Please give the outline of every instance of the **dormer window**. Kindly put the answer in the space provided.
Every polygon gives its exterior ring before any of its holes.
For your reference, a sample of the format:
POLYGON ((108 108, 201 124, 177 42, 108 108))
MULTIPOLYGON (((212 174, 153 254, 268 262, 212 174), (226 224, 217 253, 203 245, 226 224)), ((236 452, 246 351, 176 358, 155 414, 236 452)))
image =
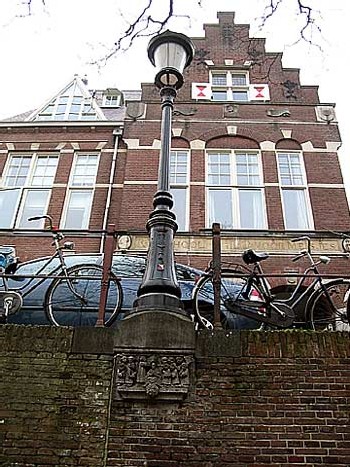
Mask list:
POLYGON ((210 76, 212 96, 212 100, 217 101, 237 101, 244 102, 249 100, 249 79, 248 72, 240 71, 234 71, 212 71, 210 76))
POLYGON ((119 107, 121 104, 121 93, 119 92, 117 93, 109 93, 105 94, 104 93, 102 106, 109 107, 119 107))

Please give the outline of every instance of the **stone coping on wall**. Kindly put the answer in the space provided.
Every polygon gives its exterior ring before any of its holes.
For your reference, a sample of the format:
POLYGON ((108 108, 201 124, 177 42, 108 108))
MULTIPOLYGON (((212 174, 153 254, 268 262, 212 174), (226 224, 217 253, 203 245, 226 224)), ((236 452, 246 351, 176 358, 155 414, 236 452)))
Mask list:
MULTIPOLYGON (((217 330, 213 332, 203 331, 197 333, 193 330, 195 358, 214 357, 238 357, 245 356, 293 358, 298 357, 323 357, 336 356, 345 358, 350 356, 350 333, 346 331, 327 331, 319 332, 304 330, 263 331, 251 330, 231 331, 217 330)), ((56 352, 78 354, 112 355, 117 351, 127 349, 125 338, 121 338, 119 329, 84 327, 77 328, 42 326, 8 325, 0 325, 0 338, 1 352, 6 353, 19 352, 56 352)), ((148 341, 145 346, 139 345, 140 349, 152 349, 148 341)), ((191 352, 191 347, 183 348, 184 352, 191 352)), ((158 345, 154 350, 161 350, 158 345)), ((173 347, 180 349, 177 344, 173 347)))

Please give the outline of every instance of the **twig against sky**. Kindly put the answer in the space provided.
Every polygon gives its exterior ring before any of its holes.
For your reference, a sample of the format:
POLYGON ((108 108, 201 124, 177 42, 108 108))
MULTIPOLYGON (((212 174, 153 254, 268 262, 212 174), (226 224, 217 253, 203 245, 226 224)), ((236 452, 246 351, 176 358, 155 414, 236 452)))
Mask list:
MULTIPOLYGON (((25 9, 27 10, 27 13, 17 15, 21 17, 26 16, 30 16, 32 13, 32 6, 34 2, 34 0, 21 0, 17 3, 21 6, 26 8, 25 9)), ((39 0, 43 7, 45 7, 45 0, 39 0)))
MULTIPOLYGON (((313 42, 311 38, 315 28, 321 34, 321 28, 319 24, 321 17, 320 11, 315 9, 302 1, 303 0, 293 0, 296 8, 296 16, 302 18, 303 20, 298 31, 299 37, 295 42, 296 44, 301 40, 307 42, 311 45, 315 45, 319 47, 319 44, 313 42)), ((276 16, 278 10, 282 5, 286 5, 287 0, 267 0, 267 4, 264 9, 262 16, 259 18, 260 20, 259 30, 262 30, 273 16, 276 16)))
MULTIPOLYGON (((175 0, 168 0, 162 4, 167 6, 164 14, 159 16, 150 10, 157 0, 147 0, 146 6, 138 12, 136 18, 130 23, 126 29, 117 39, 114 45, 102 59, 99 59, 94 63, 99 64, 105 62, 120 51, 126 51, 132 46, 137 38, 154 36, 164 31, 169 22, 172 18, 179 17, 190 19, 190 15, 183 15, 175 14, 174 9, 175 0)), ((201 0, 196 3, 201 6, 201 0)))
MULTIPOLYGON (((164 31, 172 18, 186 18, 189 22, 191 17, 187 14, 181 14, 185 9, 179 0, 145 0, 143 1, 138 1, 131 20, 126 20, 124 14, 129 9, 126 5, 120 7, 120 16, 124 18, 126 25, 125 29, 116 37, 113 45, 104 44, 107 51, 104 55, 96 58, 91 63, 102 67, 107 61, 118 53, 130 49, 138 38, 154 36, 164 31)), ((283 7, 295 5, 295 16, 302 19, 295 33, 297 38, 292 45, 302 41, 306 42, 323 50, 314 35, 315 32, 321 35, 321 29, 320 24, 321 16, 320 12, 311 6, 311 0, 265 0, 262 3, 262 14, 257 18, 260 22, 259 27, 259 31, 263 30, 272 18, 278 16, 283 7)), ((45 0, 17 0, 18 10, 17 18, 21 18, 30 16, 34 13, 32 7, 41 5, 42 9, 50 9, 50 3, 45 0)), ((208 0, 196 0, 191 7, 188 4, 186 10, 192 9, 192 15, 195 14, 194 9, 202 7, 208 0)), ((103 3, 96 2, 96 8, 103 8, 103 3)))

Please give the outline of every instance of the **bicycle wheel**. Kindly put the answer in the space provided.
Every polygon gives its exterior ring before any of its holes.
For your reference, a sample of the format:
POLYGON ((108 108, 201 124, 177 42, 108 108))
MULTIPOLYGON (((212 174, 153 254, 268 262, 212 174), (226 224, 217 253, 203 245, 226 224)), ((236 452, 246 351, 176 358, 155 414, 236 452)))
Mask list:
MULTIPOLYGON (((229 270, 223 270, 221 274, 220 311, 220 318, 221 324, 224 329, 254 329, 259 327, 260 323, 252 319, 233 313, 226 308, 225 304, 229 300, 262 300, 262 295, 256 285, 251 285, 249 297, 244 293, 247 289, 247 277, 239 276, 235 273, 229 270)), ((214 292, 212 279, 212 275, 204 275, 198 281, 193 293, 193 309, 196 323, 202 328, 213 329, 214 317, 213 305, 214 303, 214 292)))
POLYGON ((347 310, 346 295, 349 288, 350 282, 342 279, 340 279, 324 284, 325 290, 321 289, 315 294, 310 297, 310 302, 307 308, 307 317, 308 327, 314 330, 350 330, 349 321, 347 314, 347 310))
MULTIPOLYGON (((101 283, 103 268, 97 265, 80 265, 67 269, 67 277, 62 274, 53 280, 47 291, 44 304, 46 313, 49 320, 54 326, 94 326, 97 321, 101 288, 101 283)), ((120 282, 114 274, 110 273, 108 284, 108 292, 104 322, 105 326, 109 326, 116 320, 121 309, 123 293, 120 282)))

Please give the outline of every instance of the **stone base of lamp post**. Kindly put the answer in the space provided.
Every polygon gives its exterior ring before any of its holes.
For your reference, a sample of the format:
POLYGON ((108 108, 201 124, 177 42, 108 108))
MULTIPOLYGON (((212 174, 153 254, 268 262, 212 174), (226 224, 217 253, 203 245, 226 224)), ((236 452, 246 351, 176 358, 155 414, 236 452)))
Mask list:
POLYGON ((164 402, 181 402, 188 394, 195 375, 195 346, 196 338, 193 323, 186 317, 172 312, 164 313, 163 308, 156 310, 133 313, 123 319, 116 328, 114 337, 115 373, 115 393, 113 397, 117 399, 136 400, 150 400, 164 402))

